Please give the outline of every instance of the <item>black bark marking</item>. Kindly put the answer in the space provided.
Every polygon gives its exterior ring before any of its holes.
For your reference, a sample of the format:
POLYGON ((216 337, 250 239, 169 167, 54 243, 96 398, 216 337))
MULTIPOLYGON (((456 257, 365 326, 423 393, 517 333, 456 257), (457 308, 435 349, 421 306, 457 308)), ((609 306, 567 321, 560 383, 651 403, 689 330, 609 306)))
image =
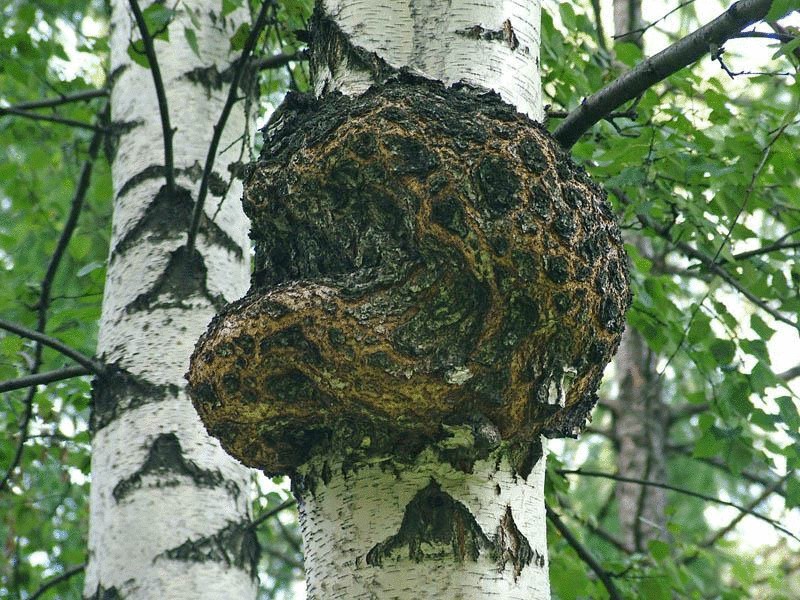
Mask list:
MULTIPOLYGON (((153 240, 179 239, 185 236, 191 219, 194 203, 190 192, 184 188, 178 187, 174 196, 170 194, 166 186, 162 186, 151 203, 147 207, 143 216, 114 247, 111 254, 112 260, 118 255, 126 252, 146 236, 153 240)), ((240 259, 243 257, 243 250, 231 237, 214 222, 203 215, 200 225, 200 231, 211 243, 222 247, 240 259)), ((125 184, 133 186, 144 180, 163 176, 163 166, 150 166, 125 184)), ((220 185, 227 188, 227 183, 216 173, 212 178, 212 185, 217 192, 221 191, 220 185)), ((125 191, 124 187, 120 195, 125 191)))
POLYGON ((88 596, 84 596, 85 600, 122 600, 122 596, 115 587, 105 588, 101 585, 98 586, 94 593, 88 596))
POLYGON ((126 311, 130 313, 146 310, 150 310, 170 308, 192 308, 184 301, 193 297, 201 297, 206 299, 219 311, 225 304, 224 298, 220 295, 211 294, 207 287, 207 270, 202 256, 196 248, 189 257, 186 246, 182 246, 173 251, 165 269, 150 289, 138 296, 126 307, 126 311))
POLYGON ((220 471, 203 469, 194 462, 185 458, 178 437, 173 433, 159 434, 152 443, 149 449, 148 454, 142 466, 134 474, 116 484, 112 492, 113 497, 119 502, 136 490, 142 488, 144 476, 152 476, 157 479, 148 487, 169 487, 180 485, 180 477, 188 477, 199 487, 214 488, 224 486, 226 490, 234 499, 238 498, 240 491, 238 485, 232 481, 226 480, 220 471))
POLYGON ((261 549, 256 535, 251 526, 251 522, 247 520, 240 522, 229 522, 225 527, 210 535, 201 537, 195 540, 187 540, 178 546, 167 550, 157 558, 167 558, 173 560, 196 563, 215 562, 247 570, 250 576, 256 578, 261 549))
POLYGON ((497 41, 504 42, 513 51, 519 47, 519 42, 512 25, 508 18, 503 23, 502 29, 492 30, 479 25, 472 26, 455 32, 457 34, 471 39, 489 41, 497 41))
POLYGON ((95 433, 118 418, 124 412, 138 407, 148 403, 161 401, 169 397, 175 398, 181 389, 175 384, 164 385, 154 384, 134 375, 115 364, 111 364, 106 366, 102 375, 97 376, 93 381, 90 423, 90 430, 95 433))
POLYGON ((407 547, 407 557, 416 562, 443 559, 449 556, 456 562, 476 561, 482 551, 492 551, 492 544, 468 509, 445 492, 435 480, 431 479, 430 483, 416 494, 406 507, 400 528, 397 533, 377 544, 367 553, 366 564, 380 568, 384 560, 389 560, 394 556, 401 557, 407 547))
POLYGON ((505 570, 506 564, 511 563, 514 573, 515 580, 519 577, 523 569, 532 562, 542 569, 545 563, 544 556, 533 550, 528 540, 517 527, 513 517, 511 507, 507 506, 505 512, 497 529, 493 543, 494 543, 499 571, 505 570))

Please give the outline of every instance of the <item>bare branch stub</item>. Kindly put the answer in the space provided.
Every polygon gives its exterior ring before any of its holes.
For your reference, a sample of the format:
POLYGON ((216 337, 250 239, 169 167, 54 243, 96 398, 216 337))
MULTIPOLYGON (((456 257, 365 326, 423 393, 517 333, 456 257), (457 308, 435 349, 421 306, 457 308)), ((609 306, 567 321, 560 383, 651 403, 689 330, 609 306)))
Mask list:
POLYGON ((249 295, 224 309, 197 345, 188 376, 190 394, 209 432, 237 459, 271 473, 290 472, 317 452, 356 451, 369 456, 413 456, 417 450, 446 436, 445 426, 470 425, 509 443, 529 444, 542 435, 576 435, 583 427, 604 368, 616 348, 630 300, 627 266, 618 226, 603 193, 543 129, 494 95, 464 86, 452 87, 403 75, 354 98, 332 93, 322 99, 292 94, 267 129, 265 149, 246 182, 244 202, 256 248, 255 270, 249 295))

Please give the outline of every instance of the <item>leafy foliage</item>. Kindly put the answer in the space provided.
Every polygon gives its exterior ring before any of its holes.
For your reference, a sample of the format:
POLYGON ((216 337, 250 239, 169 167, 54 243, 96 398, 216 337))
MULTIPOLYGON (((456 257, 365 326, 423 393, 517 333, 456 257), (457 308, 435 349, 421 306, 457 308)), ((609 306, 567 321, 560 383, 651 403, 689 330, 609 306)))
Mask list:
MULTIPOLYGON (((798 44, 753 38, 747 44, 774 44, 775 55, 763 65, 735 55, 735 42, 719 58, 726 67, 769 74, 731 77, 713 60, 680 72, 643 94, 624 116, 600 123, 572 149, 595 178, 605 184, 631 242, 629 248, 636 299, 628 321, 655 353, 669 411, 667 497, 669 543, 653 539, 641 549, 628 549, 616 539, 620 529, 614 479, 565 474, 565 469, 613 473, 616 458, 612 411, 600 404, 592 432, 549 459, 547 500, 627 598, 789 598, 800 585, 797 542, 781 532, 763 546, 724 530, 738 515, 685 492, 693 490, 781 520, 800 506, 800 419, 797 395, 773 366, 778 342, 798 348, 795 324, 800 310, 800 194, 798 44)), ((105 3, 95 0, 13 0, 0 10, 0 107, 46 98, 82 98, 50 107, 0 113, 0 315, 6 320, 37 329, 44 314, 43 330, 90 357, 94 351, 109 239, 111 183, 104 152, 93 162, 92 179, 75 229, 51 281, 46 274, 71 210, 80 171, 89 158, 89 145, 106 103, 108 20, 105 3)), ((75 571, 41 597, 80 598, 85 550, 90 455, 88 426, 90 380, 85 376, 33 388, 4 392, 0 401, 0 478, 13 463, 27 409, 31 409, 23 453, 0 497, 0 538, 7 561, 0 561, 0 597, 30 597, 46 582, 75 571)), ((542 56, 544 92, 552 111, 568 110, 644 57, 634 44, 601 44, 590 2, 549 2, 543 11, 542 56)), ((311 0, 286 0, 278 4, 259 46, 262 57, 284 54, 297 59, 261 73, 262 109, 275 107, 287 88, 307 89, 309 76, 298 52, 311 9, 311 0)), ((259 525, 258 538, 266 549, 261 567, 262 598, 287 597, 301 572, 297 528, 288 507, 259 525)), ((558 530, 548 531, 553 593, 559 598, 606 598, 608 589, 558 530)), ((64 356, 13 335, 0 334, 0 382, 61 368, 70 362, 64 356)), ((279 508, 287 494, 259 480, 253 503, 255 517, 279 508)), ((158 33, 184 4, 154 3, 144 14, 151 32, 158 33)), ((681 36, 699 24, 693 3, 681 3, 671 35, 681 36)), ((228 13, 245 4, 245 0, 220 0, 220 13, 228 13)), ((202 56, 193 28, 182 33, 195 54, 202 56)), ((234 49, 244 43, 250 30, 243 29, 230 40, 234 49)), ((144 54, 132 44, 129 53, 146 64, 144 54)), ((775 1, 776 15, 792 5, 775 1)), ((611 384, 603 393, 610 398, 617 392, 611 384)), ((741 522, 752 530, 753 516, 741 522)))

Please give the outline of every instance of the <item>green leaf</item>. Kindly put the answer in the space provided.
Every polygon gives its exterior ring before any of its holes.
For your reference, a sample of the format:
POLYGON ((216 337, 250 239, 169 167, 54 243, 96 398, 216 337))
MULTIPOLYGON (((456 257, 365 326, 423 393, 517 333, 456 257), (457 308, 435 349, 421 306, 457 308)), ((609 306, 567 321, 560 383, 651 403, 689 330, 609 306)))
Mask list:
POLYGON ((773 0, 771 7, 765 19, 767 21, 775 21, 787 15, 791 11, 800 9, 800 2, 797 0, 773 0))
POLYGON ((222 0, 222 5, 221 12, 223 17, 225 17, 236 10, 236 9, 241 7, 243 3, 243 0, 222 0))
POLYGON ((187 27, 184 27, 184 36, 187 42, 195 55, 201 59, 195 30, 187 27))
POLYGON ((177 12, 160 3, 154 2, 142 11, 149 35, 156 39, 168 40, 168 27, 177 12))
POLYGON ((670 557, 670 546, 666 543, 660 540, 650 540, 647 545, 651 555, 658 561, 666 559, 670 557))
POLYGON ((736 346, 731 340, 715 339, 710 348, 712 354, 720 366, 725 366, 730 364, 734 359, 736 350, 736 346))
POLYGON ((787 478, 785 492, 786 508, 791 509, 800 506, 800 481, 796 477, 787 478))
POLYGON ((775 330, 768 326, 764 320, 758 315, 754 313, 751 316, 750 321, 750 325, 754 332, 763 340, 769 340, 775 332, 775 330))
POLYGON ((250 33, 251 28, 249 23, 244 22, 240 25, 230 39, 231 48, 234 50, 242 50, 250 33))
POLYGON ((127 51, 128 56, 138 65, 145 68, 149 68, 149 62, 144 51, 143 45, 139 42, 131 41, 128 46, 127 51))
POLYGON ((798 412, 797 407, 791 397, 787 396, 783 396, 776 399, 775 401, 779 408, 779 413, 783 421, 789 429, 796 432, 800 430, 800 415, 798 412))

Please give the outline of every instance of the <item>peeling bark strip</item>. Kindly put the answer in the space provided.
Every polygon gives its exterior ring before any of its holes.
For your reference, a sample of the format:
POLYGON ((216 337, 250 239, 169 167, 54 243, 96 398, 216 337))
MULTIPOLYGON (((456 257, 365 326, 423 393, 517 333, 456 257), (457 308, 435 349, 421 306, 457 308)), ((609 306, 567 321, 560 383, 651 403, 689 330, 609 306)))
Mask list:
POLYGON ((493 30, 487 29, 480 25, 476 25, 456 32, 458 35, 462 35, 468 38, 472 39, 490 41, 501 41, 507 44, 511 50, 515 50, 519 47, 519 43, 510 20, 503 21, 503 28, 498 30, 493 30))
POLYGON ((195 563, 216 562, 234 566, 248 570, 252 577, 256 577, 261 550, 256 535, 253 531, 249 521, 230 523, 220 530, 208 536, 186 541, 177 547, 166 550, 161 556, 180 561, 195 563))
POLYGON ((176 434, 160 434, 150 446, 147 458, 142 467, 129 477, 119 482, 114 488, 112 494, 116 501, 120 502, 130 494, 144 485, 144 477, 151 476, 155 480, 147 487, 174 487, 177 483, 176 477, 189 477, 198 487, 224 487, 234 499, 238 498, 240 491, 239 487, 235 482, 225 479, 220 470, 209 470, 200 468, 196 463, 186 458, 176 434))

